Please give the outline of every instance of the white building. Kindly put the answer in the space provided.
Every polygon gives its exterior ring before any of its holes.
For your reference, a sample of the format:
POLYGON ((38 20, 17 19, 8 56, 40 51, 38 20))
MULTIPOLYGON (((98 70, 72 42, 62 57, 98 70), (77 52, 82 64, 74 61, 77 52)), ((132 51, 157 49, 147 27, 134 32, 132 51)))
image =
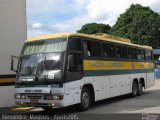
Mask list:
POLYGON ((6 107, 15 105, 14 102, 14 89, 15 73, 10 71, 10 59, 11 55, 15 55, 19 56, 22 46, 27 37, 26 17, 26 1, 24 0, 0 0, 0 107, 6 107))

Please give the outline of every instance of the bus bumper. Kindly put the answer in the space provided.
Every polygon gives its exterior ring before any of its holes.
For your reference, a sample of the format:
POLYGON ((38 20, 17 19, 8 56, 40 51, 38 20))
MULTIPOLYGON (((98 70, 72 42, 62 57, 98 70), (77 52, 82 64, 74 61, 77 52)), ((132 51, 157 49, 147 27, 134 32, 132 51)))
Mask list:
MULTIPOLYGON (((44 97, 46 95, 39 95, 27 94, 29 95, 25 95, 25 99, 16 99, 15 97, 15 104, 19 106, 35 107, 45 107, 58 108, 65 107, 66 105, 64 101, 65 101, 65 97, 63 94, 63 99, 59 100, 45 100, 44 97)), ((50 96, 52 96, 51 94, 50 96)))

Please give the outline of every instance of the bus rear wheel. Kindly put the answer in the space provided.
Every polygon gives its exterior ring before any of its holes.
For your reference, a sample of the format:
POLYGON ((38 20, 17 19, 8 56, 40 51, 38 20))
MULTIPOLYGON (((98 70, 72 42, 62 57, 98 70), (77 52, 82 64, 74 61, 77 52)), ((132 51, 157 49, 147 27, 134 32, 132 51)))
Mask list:
POLYGON ((81 96, 81 101, 79 105, 80 110, 83 111, 88 110, 91 105, 91 94, 88 88, 87 89, 86 87, 82 89, 81 96))
POLYGON ((143 94, 143 85, 141 80, 139 83, 138 93, 137 93, 139 96, 143 94))
POLYGON ((138 83, 137 85, 136 81, 133 81, 132 85, 132 89, 131 96, 133 98, 137 96, 138 94, 138 83))

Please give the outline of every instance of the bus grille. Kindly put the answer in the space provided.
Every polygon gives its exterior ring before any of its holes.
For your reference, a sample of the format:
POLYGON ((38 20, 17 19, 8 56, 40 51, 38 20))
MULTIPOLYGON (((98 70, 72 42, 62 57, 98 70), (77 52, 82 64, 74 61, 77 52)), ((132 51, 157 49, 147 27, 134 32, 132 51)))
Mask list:
POLYGON ((41 99, 43 97, 39 95, 40 96, 34 95, 28 95, 28 97, 27 95, 28 99, 41 99))

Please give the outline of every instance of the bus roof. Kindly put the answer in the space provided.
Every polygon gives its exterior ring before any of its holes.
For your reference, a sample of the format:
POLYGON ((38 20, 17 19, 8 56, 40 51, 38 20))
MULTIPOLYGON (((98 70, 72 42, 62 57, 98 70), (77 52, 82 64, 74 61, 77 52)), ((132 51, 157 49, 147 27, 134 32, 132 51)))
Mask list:
POLYGON ((41 40, 49 39, 53 38, 66 37, 78 36, 83 37, 97 39, 99 40, 111 42, 118 43, 126 45, 128 45, 141 48, 148 49, 152 49, 152 47, 148 46, 135 44, 131 43, 131 40, 129 39, 124 38, 110 35, 108 34, 101 33, 89 35, 88 34, 76 33, 55 33, 57 34, 52 34, 41 36, 30 38, 25 41, 26 42, 31 42, 41 40))

